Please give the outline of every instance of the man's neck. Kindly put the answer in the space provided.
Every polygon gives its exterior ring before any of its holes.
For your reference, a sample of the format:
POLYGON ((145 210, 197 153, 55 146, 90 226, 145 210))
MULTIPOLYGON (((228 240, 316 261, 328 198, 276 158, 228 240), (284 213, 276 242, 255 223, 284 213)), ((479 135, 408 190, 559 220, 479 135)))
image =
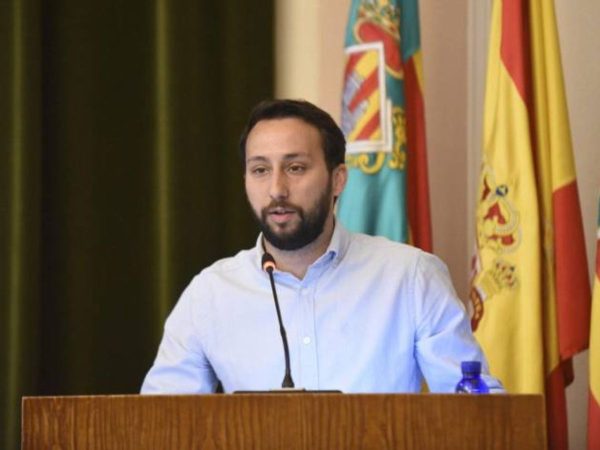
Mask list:
POLYGON ((263 241, 267 251, 272 254, 277 264, 277 268, 282 271, 291 273, 299 279, 303 279, 310 265, 315 262, 318 258, 324 254, 330 243, 332 238, 334 227, 334 219, 332 215, 327 220, 322 233, 311 243, 297 250, 281 250, 273 246, 266 240, 263 241))

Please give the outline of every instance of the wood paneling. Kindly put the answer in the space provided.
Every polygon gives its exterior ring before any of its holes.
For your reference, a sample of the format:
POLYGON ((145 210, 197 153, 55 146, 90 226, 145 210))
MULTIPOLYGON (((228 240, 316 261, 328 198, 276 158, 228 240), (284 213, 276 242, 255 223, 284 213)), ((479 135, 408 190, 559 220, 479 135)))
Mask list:
POLYGON ((47 449, 76 450, 217 449, 433 449, 545 449, 545 429, 542 397, 533 395, 498 395, 478 396, 456 395, 384 395, 294 394, 235 395, 196 396, 106 396, 84 397, 43 397, 23 399, 22 450, 47 449))

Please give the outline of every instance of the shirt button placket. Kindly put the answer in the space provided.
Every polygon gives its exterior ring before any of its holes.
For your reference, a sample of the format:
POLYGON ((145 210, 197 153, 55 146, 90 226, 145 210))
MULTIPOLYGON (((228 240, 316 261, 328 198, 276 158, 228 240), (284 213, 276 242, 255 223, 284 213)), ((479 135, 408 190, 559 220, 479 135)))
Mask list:
POLYGON ((302 377, 303 387, 307 389, 318 389, 318 371, 315 333, 314 324, 314 297, 311 289, 305 287, 300 289, 300 301, 302 306, 301 345, 301 355, 302 377))

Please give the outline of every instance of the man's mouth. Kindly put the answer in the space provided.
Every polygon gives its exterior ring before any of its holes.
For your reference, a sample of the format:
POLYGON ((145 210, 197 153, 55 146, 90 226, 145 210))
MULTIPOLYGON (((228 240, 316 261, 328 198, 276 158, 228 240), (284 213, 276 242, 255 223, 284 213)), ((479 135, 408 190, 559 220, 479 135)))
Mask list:
POLYGON ((283 207, 278 207, 270 208, 266 211, 268 215, 275 223, 280 224, 284 223, 290 220, 297 213, 296 209, 288 207, 283 207))

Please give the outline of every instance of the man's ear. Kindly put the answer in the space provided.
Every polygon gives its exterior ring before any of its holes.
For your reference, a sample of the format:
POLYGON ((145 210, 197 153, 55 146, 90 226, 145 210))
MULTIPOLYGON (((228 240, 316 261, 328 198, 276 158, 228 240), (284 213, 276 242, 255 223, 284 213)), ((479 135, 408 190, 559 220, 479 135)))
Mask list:
POLYGON ((346 184, 348 176, 347 168, 345 164, 340 164, 334 169, 332 174, 333 180, 333 193, 334 197, 338 197, 342 192, 346 184))

